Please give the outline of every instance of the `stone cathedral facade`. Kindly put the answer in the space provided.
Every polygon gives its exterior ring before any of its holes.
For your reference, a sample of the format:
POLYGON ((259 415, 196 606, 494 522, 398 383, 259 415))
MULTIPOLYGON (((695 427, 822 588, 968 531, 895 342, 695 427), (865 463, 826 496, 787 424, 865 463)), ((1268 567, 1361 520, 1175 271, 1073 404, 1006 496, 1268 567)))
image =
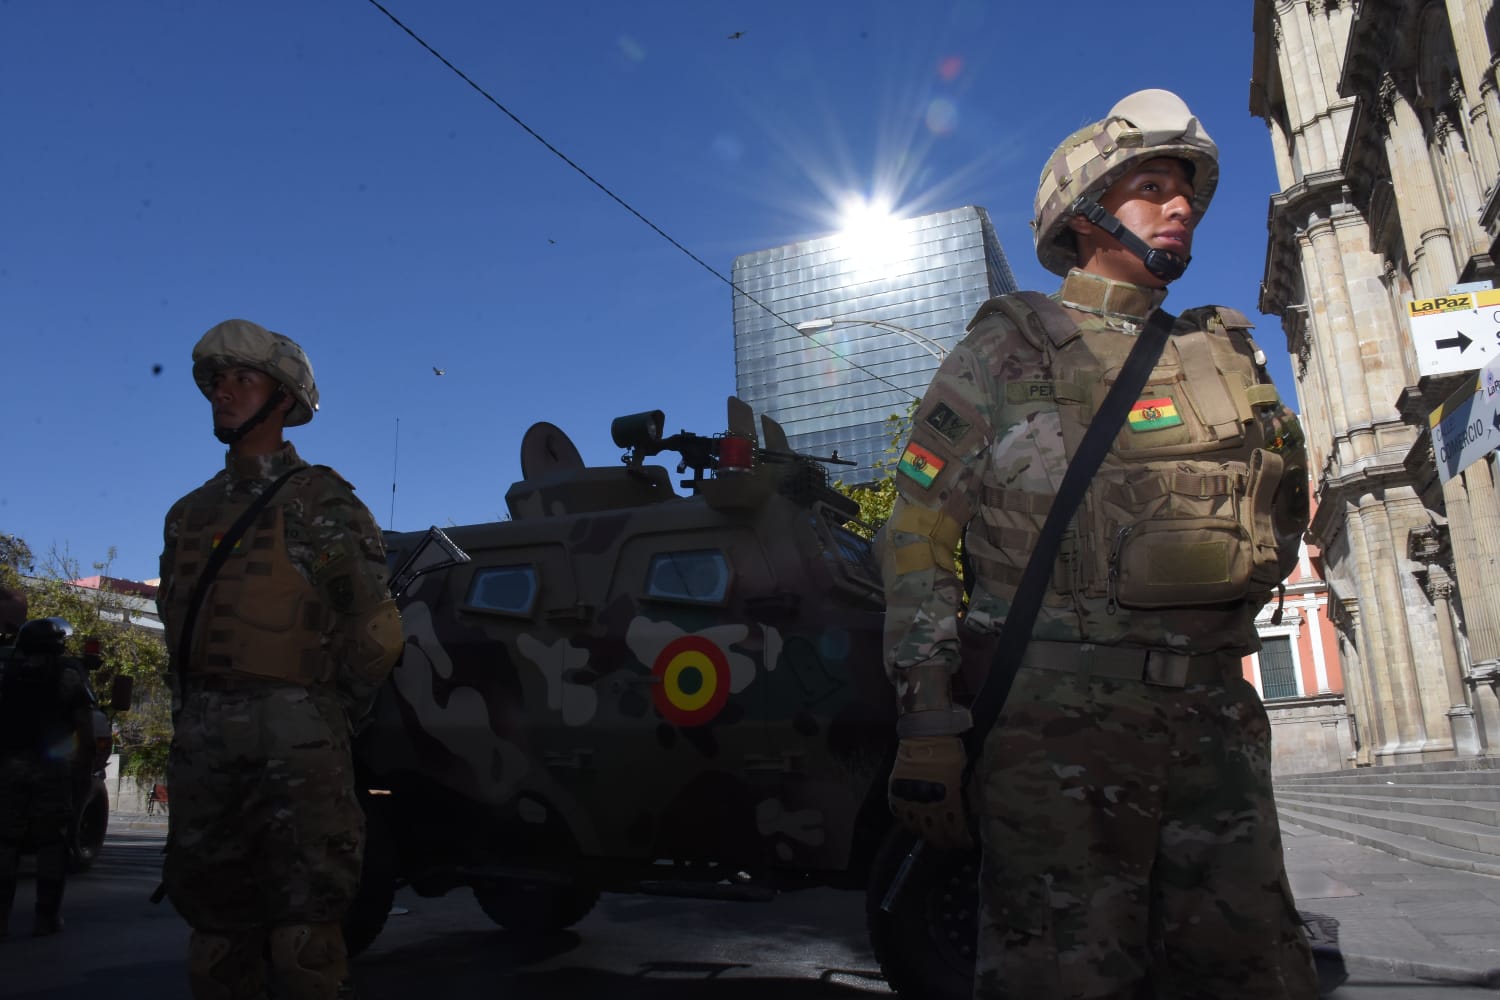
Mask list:
POLYGON ((1405 304, 1469 283, 1496 281, 1500 236, 1500 9, 1482 0, 1254 0, 1254 51, 1249 110, 1267 123, 1281 190, 1270 199, 1269 239, 1259 308, 1283 320, 1319 500, 1309 537, 1319 547, 1361 765, 1388 765, 1500 752, 1500 507, 1493 454, 1446 481, 1434 461, 1427 416, 1471 375, 1420 376, 1405 304))

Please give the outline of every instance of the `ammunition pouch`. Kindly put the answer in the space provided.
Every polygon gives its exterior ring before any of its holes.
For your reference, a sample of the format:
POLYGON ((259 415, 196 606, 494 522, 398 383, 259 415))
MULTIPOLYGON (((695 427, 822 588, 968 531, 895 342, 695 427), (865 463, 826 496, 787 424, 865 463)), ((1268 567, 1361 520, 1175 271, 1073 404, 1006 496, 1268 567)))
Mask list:
POLYGON ((1252 453, 1248 469, 1243 463, 1178 462, 1164 469, 1158 465, 1130 471, 1114 483, 1099 483, 1100 499, 1086 508, 1091 530, 1084 532, 1084 551, 1078 569, 1085 578, 1075 581, 1088 596, 1106 596, 1107 607, 1152 608, 1231 603, 1272 589, 1280 579, 1272 501, 1283 474, 1283 460, 1273 453, 1259 448, 1252 453))

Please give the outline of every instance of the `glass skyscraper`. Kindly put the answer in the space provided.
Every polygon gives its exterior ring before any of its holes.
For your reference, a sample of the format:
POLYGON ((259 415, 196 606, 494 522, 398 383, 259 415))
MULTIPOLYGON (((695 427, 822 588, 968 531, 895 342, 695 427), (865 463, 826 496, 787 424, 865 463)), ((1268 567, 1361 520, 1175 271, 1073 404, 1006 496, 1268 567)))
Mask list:
POLYGON ((986 299, 1016 290, 1014 279, 985 209, 969 206, 745 254, 733 261, 736 394, 760 413, 768 413, 786 429, 793 450, 818 457, 833 454, 859 463, 857 467, 829 466, 830 477, 855 485, 878 479, 875 463, 891 458, 889 416, 902 415, 923 394, 941 359, 962 338, 965 324, 986 299))

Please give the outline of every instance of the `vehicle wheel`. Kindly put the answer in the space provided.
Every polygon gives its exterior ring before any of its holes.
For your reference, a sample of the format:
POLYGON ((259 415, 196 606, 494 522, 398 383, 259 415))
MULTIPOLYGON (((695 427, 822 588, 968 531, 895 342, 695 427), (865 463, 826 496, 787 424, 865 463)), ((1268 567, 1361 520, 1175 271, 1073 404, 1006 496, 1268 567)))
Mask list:
POLYGON ((366 817, 365 845, 359 884, 355 896, 345 914, 342 923, 347 954, 352 957, 367 949, 380 934, 393 906, 396 884, 397 855, 395 842, 384 809, 369 796, 361 794, 359 798, 366 817))
POLYGON ((905 877, 891 913, 881 909, 888 889, 916 841, 915 835, 897 826, 887 836, 872 866, 866 897, 867 924, 873 951, 889 986, 900 996, 928 1000, 966 1000, 971 996, 977 935, 979 853, 944 851, 924 846, 905 877))
POLYGON ((513 932, 524 934, 549 934, 569 928, 585 917, 594 907, 600 896, 599 890, 579 885, 562 885, 539 882, 512 881, 474 887, 475 898, 486 915, 497 924, 513 932))
POLYGON ((77 810, 67 854, 67 869, 69 873, 79 873, 89 870, 96 861, 105 839, 109 818, 109 802, 104 782, 96 777, 87 788, 81 807, 77 810))

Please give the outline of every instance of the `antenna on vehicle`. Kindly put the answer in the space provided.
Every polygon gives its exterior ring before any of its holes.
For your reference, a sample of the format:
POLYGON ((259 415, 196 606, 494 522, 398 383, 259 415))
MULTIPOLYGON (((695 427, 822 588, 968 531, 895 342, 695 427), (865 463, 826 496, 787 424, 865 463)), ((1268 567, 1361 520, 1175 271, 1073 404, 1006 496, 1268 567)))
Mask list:
POLYGON ((394 519, 397 473, 397 467, 399 452, 399 417, 395 417, 395 436, 393 446, 393 470, 392 493, 388 529, 394 531, 394 519))

